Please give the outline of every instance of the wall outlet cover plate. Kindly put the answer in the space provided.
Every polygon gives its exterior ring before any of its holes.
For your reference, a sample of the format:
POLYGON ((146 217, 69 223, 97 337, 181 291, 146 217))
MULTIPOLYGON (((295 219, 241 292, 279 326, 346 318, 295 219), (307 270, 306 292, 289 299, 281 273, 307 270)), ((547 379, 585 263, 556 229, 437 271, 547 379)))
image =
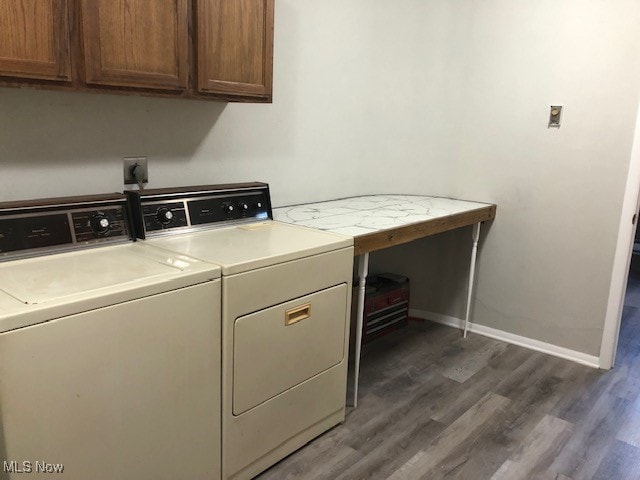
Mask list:
POLYGON ((148 183, 148 166, 147 157, 124 157, 123 167, 124 185, 135 184, 148 183))

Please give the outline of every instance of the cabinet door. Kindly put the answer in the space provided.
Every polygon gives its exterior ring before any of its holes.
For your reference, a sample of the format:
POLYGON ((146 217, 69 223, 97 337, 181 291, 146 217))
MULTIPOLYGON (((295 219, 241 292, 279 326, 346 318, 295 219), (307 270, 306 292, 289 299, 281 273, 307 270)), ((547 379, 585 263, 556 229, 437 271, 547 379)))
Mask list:
POLYGON ((187 0, 82 0, 82 19, 86 76, 86 83, 91 84, 173 90, 185 89, 188 84, 188 57, 189 45, 188 24, 189 6, 187 0))
POLYGON ((198 60, 198 89, 202 92, 247 96, 261 96, 270 98, 272 90, 273 46, 273 0, 197 0, 198 32, 197 52, 198 60))
POLYGON ((64 81, 70 81, 69 26, 67 0, 1 0, 0 5, 0 76, 5 76, 64 81))

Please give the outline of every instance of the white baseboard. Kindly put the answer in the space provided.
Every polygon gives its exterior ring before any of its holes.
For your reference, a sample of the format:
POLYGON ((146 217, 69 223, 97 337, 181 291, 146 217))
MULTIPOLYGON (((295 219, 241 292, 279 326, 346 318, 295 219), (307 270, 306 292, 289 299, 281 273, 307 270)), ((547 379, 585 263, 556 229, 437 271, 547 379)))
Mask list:
MULTIPOLYGON (((470 323, 467 331, 515 345, 521 346, 529 349, 576 362, 594 368, 599 368, 600 363, 598 357, 548 343, 514 334, 478 324, 470 323)), ((416 309, 410 309, 408 314, 412 317, 431 321, 437 323, 460 329, 464 329, 464 320, 455 317, 416 309)))

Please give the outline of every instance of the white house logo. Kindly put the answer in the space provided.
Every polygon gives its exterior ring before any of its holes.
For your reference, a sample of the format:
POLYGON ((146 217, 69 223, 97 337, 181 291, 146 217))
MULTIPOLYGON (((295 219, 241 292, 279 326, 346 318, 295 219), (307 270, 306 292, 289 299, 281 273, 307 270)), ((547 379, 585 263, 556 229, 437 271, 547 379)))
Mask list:
POLYGON ((58 464, 50 463, 43 461, 24 461, 20 462, 16 461, 5 461, 3 463, 3 467, 4 473, 11 474, 21 474, 38 473, 61 474, 64 472, 64 464, 58 464))

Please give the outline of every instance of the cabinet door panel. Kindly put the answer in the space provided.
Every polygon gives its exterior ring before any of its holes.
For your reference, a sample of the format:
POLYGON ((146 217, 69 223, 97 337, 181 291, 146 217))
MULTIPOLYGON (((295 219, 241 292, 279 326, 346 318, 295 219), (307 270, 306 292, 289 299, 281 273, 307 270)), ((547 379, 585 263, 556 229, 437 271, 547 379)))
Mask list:
POLYGON ((198 63, 198 89, 204 92, 256 96, 270 96, 272 88, 273 48, 273 0, 198 0, 198 41, 197 45, 198 63))
POLYGON ((86 82, 92 84, 178 90, 187 88, 188 82, 188 53, 189 47, 188 24, 189 9, 187 0, 155 0, 151 2, 147 0, 82 0, 82 16, 86 74, 86 82))
POLYGON ((69 81, 71 72, 69 50, 69 26, 67 0, 1 0, 0 5, 0 75, 50 80, 69 81))

